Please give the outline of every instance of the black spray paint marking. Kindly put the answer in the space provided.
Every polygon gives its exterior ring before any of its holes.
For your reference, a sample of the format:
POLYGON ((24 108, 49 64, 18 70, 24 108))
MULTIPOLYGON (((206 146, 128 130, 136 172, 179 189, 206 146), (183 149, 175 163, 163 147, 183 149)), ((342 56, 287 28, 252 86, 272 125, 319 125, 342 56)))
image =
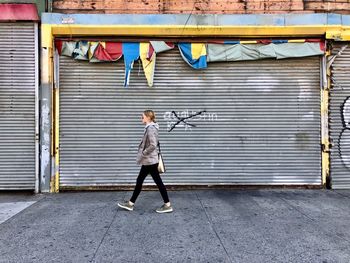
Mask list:
POLYGON ((347 97, 342 105, 340 109, 343 128, 341 132, 340 133, 338 140, 338 152, 341 160, 344 166, 348 169, 350 169, 350 97, 347 97))
POLYGON ((196 127, 196 125, 192 124, 189 123, 184 120, 190 119, 196 116, 201 115, 201 114, 207 112, 204 110, 202 111, 201 111, 195 114, 193 114, 183 118, 178 117, 178 116, 175 111, 172 111, 172 114, 179 120, 174 124, 172 126, 168 132, 171 132, 178 124, 183 123, 192 127, 196 127))

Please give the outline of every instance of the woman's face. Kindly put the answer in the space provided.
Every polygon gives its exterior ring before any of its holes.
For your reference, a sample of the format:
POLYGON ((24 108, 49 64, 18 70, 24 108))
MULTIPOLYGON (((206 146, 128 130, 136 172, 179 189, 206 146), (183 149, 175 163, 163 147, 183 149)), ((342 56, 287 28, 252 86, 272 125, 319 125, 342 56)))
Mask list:
POLYGON ((147 124, 151 122, 151 119, 147 116, 144 114, 142 114, 142 122, 143 124, 147 124))

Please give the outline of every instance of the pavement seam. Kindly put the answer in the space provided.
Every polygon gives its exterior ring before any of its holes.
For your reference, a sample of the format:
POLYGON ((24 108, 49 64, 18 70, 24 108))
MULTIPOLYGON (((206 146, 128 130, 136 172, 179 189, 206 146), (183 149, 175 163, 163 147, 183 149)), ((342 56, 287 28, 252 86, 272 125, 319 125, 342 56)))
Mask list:
POLYGON ((197 193, 196 191, 195 194, 202 207, 207 218, 210 224, 211 229, 212 229, 217 237, 225 252, 227 257, 231 263, 232 263, 232 260, 228 253, 228 252, 215 228, 213 223, 204 206, 197 193))
POLYGON ((286 200, 284 198, 280 197, 277 198, 279 198, 289 206, 291 207, 298 212, 307 218, 311 221, 316 221, 316 220, 310 217, 306 214, 301 211, 291 204, 286 200))
MULTIPOLYGON (((281 197, 277 197, 279 198, 285 202, 288 205, 294 209, 307 218, 315 225, 316 222, 317 224, 317 220, 310 217, 304 213, 302 212, 294 206, 288 202, 288 201, 281 197)), ((339 237, 338 235, 334 235, 333 232, 325 230, 324 230, 321 228, 319 228, 320 230, 326 234, 331 236, 335 236, 335 237, 348 243, 350 243, 350 240, 347 239, 343 237, 339 237)))
POLYGON ((349 198, 350 198, 350 196, 346 195, 343 194, 336 191, 332 191, 335 193, 344 197, 349 198))
MULTIPOLYGON (((93 262, 95 259, 97 252, 99 251, 100 247, 102 244, 106 236, 109 231, 111 226, 115 220, 116 216, 118 212, 118 210, 116 207, 115 212, 113 218, 111 221, 111 222, 108 227, 101 240, 92 258, 89 262, 93 262)), ((127 194, 127 192, 126 192, 124 197, 123 200, 124 200, 127 194)))
MULTIPOLYGON (((276 260, 276 256, 275 256, 270 253, 255 253, 257 252, 253 253, 249 251, 245 250, 244 251, 244 252, 252 255, 255 255, 266 256, 264 257, 268 256, 273 258, 270 260, 276 260)), ((262 239, 266 241, 267 243, 271 242, 264 236, 266 235, 260 235, 262 239)), ((253 202, 258 206, 256 207, 262 208, 257 201, 253 198, 252 201, 253 202)), ((253 222, 251 221, 253 220, 249 219, 250 222, 253 222)), ((265 218, 264 220, 263 218, 264 222, 266 222, 265 218)), ((259 198, 261 195, 262 194, 259 194, 259 198)))

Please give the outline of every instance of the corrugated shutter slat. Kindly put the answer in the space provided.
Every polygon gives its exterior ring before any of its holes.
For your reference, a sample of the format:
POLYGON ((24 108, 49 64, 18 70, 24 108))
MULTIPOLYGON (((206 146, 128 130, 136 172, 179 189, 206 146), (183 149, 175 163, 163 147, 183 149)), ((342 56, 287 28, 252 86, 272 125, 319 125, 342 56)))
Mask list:
MULTIPOLYGON (((331 176, 332 188, 337 189, 350 189, 350 125, 343 122, 343 119, 349 121, 350 113, 348 107, 343 113, 343 109, 346 101, 349 106, 350 100, 346 100, 350 97, 350 48, 348 47, 338 56, 337 56, 332 65, 332 87, 330 91, 330 137, 332 142, 331 155, 331 176)), ((346 43, 345 43, 335 45, 331 55, 337 54, 346 43)))
MULTIPOLYGON (((288 184, 321 184, 320 119, 320 66, 318 57, 284 60, 265 60, 246 62, 211 63, 206 70, 193 70, 185 63, 177 50, 158 54, 153 88, 148 88, 141 66, 136 61, 132 73, 129 87, 123 88, 124 64, 122 60, 115 63, 97 63, 79 62, 66 57, 60 57, 60 183, 62 187, 73 186, 93 186, 134 184, 139 168, 135 162, 136 154, 139 141, 142 137, 143 129, 140 118, 143 111, 149 108, 155 110, 160 127, 160 136, 167 172, 163 177, 165 183, 174 185, 245 184, 279 185, 288 184), (176 111, 179 117, 186 117, 203 110, 207 112, 185 121, 196 126, 194 127, 181 123, 169 133, 170 128, 177 120, 170 112, 176 111)), ((148 178, 145 183, 149 184, 153 181, 148 178)))
POLYGON ((33 23, 1 23, 0 28, 0 190, 33 190, 35 186, 35 27, 33 23))

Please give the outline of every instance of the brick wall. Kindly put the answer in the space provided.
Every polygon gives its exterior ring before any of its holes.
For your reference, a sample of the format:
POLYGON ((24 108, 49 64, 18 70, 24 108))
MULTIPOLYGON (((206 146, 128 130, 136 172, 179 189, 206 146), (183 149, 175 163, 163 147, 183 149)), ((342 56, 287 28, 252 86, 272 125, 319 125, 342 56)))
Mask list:
POLYGON ((169 0, 53 0, 53 12, 68 13, 105 13, 103 14, 116 13, 147 14, 190 14, 249 14, 254 13, 258 14, 299 13, 317 13, 330 12, 335 13, 350 14, 350 4, 349 0, 259 0, 169 0))

